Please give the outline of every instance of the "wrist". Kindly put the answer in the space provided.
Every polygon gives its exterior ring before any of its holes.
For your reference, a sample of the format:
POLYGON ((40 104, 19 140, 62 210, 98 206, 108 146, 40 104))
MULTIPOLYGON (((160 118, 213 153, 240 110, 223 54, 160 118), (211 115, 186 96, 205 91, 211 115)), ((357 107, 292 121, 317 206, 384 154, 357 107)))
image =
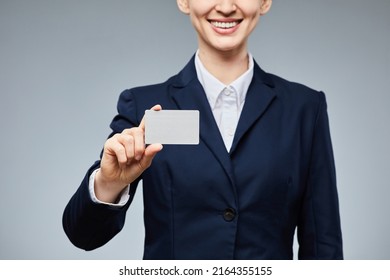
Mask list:
POLYGON ((102 175, 100 168, 96 173, 95 175, 94 182, 94 190, 96 198, 101 201, 107 203, 115 203, 120 195, 122 191, 126 186, 122 186, 122 184, 107 180, 102 175))

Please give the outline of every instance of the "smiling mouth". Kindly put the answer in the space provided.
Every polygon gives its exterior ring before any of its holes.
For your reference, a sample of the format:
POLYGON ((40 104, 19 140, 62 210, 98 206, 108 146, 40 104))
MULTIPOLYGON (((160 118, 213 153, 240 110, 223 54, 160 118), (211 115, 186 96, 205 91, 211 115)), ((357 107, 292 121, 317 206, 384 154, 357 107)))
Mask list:
POLYGON ((236 27, 236 26, 242 22, 242 20, 230 21, 219 21, 209 20, 210 23, 215 27, 223 29, 228 29, 236 27))

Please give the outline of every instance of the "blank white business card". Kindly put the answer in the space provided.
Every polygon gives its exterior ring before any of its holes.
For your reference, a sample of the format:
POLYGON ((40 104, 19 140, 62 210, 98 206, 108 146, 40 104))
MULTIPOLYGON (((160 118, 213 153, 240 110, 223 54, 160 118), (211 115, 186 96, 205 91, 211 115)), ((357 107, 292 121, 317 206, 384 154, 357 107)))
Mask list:
POLYGON ((163 144, 194 145, 199 144, 199 111, 195 110, 162 110, 158 111, 148 110, 145 113, 145 143, 147 144, 158 143, 163 144))

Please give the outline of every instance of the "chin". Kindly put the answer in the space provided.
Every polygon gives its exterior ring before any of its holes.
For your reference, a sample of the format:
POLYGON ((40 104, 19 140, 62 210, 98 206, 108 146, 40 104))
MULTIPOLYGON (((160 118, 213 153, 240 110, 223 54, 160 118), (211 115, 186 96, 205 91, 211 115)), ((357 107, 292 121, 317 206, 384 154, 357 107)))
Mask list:
POLYGON ((214 47, 215 50, 226 53, 229 52, 229 53, 233 52, 237 52, 241 51, 246 48, 245 47, 244 45, 219 45, 214 47))

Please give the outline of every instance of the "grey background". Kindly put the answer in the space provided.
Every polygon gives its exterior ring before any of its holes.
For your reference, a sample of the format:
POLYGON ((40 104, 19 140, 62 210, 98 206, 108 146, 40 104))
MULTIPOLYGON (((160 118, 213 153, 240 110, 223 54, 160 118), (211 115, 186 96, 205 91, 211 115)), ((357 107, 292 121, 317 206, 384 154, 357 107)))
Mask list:
MULTIPOLYGON (((93 252, 85 252, 72 246, 63 232, 61 222, 63 208, 78 186, 86 170, 98 156, 109 130, 108 126, 116 111, 116 104, 119 93, 126 88, 163 81, 180 70, 196 50, 196 39, 188 18, 177 10, 176 1, 146 0, 0 0, 0 189, 0 259, 137 259, 142 257, 143 236, 141 192, 137 192, 137 197, 129 212, 124 230, 107 245, 93 252)), ((337 169, 345 254, 346 259, 390 259, 389 177, 390 63, 390 0, 329 0, 275 0, 270 13, 262 19, 250 42, 250 50, 258 62, 265 70, 324 91, 327 95, 328 105, 337 169)))

